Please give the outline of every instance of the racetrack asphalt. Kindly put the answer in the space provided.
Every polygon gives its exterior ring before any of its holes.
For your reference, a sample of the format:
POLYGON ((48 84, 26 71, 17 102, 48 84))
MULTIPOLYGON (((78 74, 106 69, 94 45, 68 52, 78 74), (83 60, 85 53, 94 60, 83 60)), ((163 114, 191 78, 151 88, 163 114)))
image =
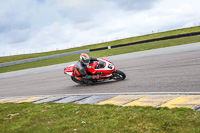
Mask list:
POLYGON ((125 80, 117 82, 115 81, 110 81, 101 83, 91 86, 85 86, 74 83, 68 75, 63 75, 63 68, 71 63, 67 63, 56 65, 51 66, 11 72, 0 74, 0 97, 30 96, 31 95, 46 95, 69 94, 110 94, 120 94, 143 93, 147 92, 156 93, 196 93, 200 94, 200 43, 196 43, 194 44, 190 44, 177 46, 145 51, 126 54, 108 57, 103 58, 110 60, 115 64, 116 68, 126 73, 127 76, 125 80))

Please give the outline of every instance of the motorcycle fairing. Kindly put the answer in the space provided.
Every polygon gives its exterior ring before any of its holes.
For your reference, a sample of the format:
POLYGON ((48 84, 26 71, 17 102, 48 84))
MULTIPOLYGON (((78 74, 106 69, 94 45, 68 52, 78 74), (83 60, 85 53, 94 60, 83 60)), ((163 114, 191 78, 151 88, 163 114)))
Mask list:
POLYGON ((96 74, 99 73, 103 75, 101 76, 106 76, 106 77, 112 73, 114 70, 115 72, 115 68, 113 64, 109 61, 105 59, 99 58, 98 57, 98 62, 95 62, 91 64, 90 63, 86 70, 88 72, 92 74, 96 74), (103 62, 103 66, 98 68, 96 67, 98 66, 100 61, 103 62))
POLYGON ((73 64, 69 66, 64 69, 64 73, 69 75, 73 76, 73 68, 75 64, 73 64))
MULTIPOLYGON (((101 75, 104 80, 105 77, 105 79, 112 76, 112 74, 115 70, 114 64, 111 62, 105 59, 99 58, 98 57, 98 62, 96 62, 96 61, 92 63, 87 66, 86 72, 91 74, 93 75, 97 74, 101 74, 101 75), (100 61, 103 62, 103 66, 97 67, 98 66, 100 61)), ((73 71, 73 66, 74 68, 75 64, 73 64, 69 66, 64 69, 64 73, 69 75, 71 76, 75 76, 75 75, 73 71)))

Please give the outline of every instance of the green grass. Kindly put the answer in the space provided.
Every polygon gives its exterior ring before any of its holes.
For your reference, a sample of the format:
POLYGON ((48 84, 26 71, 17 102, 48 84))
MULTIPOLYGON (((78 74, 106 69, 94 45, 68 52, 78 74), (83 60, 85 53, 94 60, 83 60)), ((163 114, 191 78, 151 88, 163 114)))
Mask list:
MULTIPOLYGON (((146 50, 160 48, 172 46, 184 44, 198 42, 200 42, 200 35, 196 36, 195 36, 180 38, 167 40, 163 41, 159 41, 148 43, 139 44, 135 45, 122 47, 106 50, 97 51, 88 53, 90 56, 94 57, 98 57, 115 55, 120 54, 133 52, 146 50)), ((77 55, 73 55, 57 58, 45 60, 22 64, 11 66, 0 68, 0 73, 19 70, 30 68, 34 68, 37 67, 50 65, 62 63, 73 61, 77 61, 78 60, 80 55, 78 53, 77 55)))
POLYGON ((151 34, 136 37, 132 37, 118 40, 107 42, 96 44, 90 45, 79 47, 69 49, 53 51, 49 52, 38 53, 30 54, 16 55, 14 56, 0 57, 0 63, 2 63, 14 61, 21 60, 25 59, 38 57, 51 55, 63 53, 75 51, 87 49, 90 49, 103 47, 116 45, 121 44, 133 42, 144 40, 156 38, 168 36, 174 35, 187 33, 200 31, 200 26, 196 26, 196 27, 187 28, 174 30, 170 31, 163 32, 151 34))
POLYGON ((118 132, 116 133, 125 132, 136 132, 140 133, 147 132, 159 132, 157 133, 168 132, 195 133, 200 132, 200 112, 194 111, 190 109, 184 108, 176 108, 172 109, 164 108, 142 107, 134 106, 136 107, 125 107, 110 105, 83 105, 71 103, 69 104, 44 103, 40 104, 24 103, 17 104, 13 103, 5 103, 0 105, 0 128, 2 133, 9 133, 13 132, 26 133, 32 133, 30 132, 39 133, 50 132, 55 133, 66 132, 64 133, 77 132, 101 132, 105 133, 118 132))

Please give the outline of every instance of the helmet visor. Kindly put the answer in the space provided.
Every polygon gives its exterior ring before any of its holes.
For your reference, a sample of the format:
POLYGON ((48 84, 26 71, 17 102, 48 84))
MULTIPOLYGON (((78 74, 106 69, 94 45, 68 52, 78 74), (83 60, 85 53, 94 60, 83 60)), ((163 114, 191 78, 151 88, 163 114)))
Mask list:
POLYGON ((88 59, 84 59, 83 57, 83 60, 82 60, 85 65, 89 65, 90 60, 88 59))
POLYGON ((83 62, 88 63, 89 63, 90 60, 88 59, 83 59, 83 62))

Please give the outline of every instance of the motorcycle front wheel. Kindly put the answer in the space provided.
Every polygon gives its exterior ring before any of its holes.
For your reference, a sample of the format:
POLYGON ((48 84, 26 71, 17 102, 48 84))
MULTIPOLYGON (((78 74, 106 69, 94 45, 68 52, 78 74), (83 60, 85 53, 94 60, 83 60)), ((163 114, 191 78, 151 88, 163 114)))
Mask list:
POLYGON ((112 79, 117 80, 117 81, 124 80, 126 78, 126 74, 123 72, 119 70, 115 70, 112 74, 112 79))

